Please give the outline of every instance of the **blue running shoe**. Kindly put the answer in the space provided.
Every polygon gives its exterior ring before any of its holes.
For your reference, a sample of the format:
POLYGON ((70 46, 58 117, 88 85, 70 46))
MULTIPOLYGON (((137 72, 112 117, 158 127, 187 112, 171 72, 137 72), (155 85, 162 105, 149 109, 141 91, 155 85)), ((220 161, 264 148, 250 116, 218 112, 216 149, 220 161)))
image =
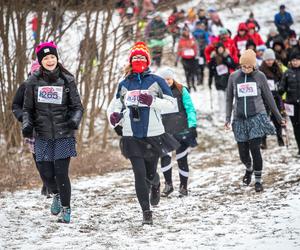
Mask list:
POLYGON ((53 200, 51 206, 51 213, 54 215, 58 215, 61 211, 61 203, 59 194, 58 193, 53 195, 53 200))
POLYGON ((71 208, 67 207, 62 207, 61 216, 58 221, 59 222, 66 223, 70 223, 71 212, 71 208))

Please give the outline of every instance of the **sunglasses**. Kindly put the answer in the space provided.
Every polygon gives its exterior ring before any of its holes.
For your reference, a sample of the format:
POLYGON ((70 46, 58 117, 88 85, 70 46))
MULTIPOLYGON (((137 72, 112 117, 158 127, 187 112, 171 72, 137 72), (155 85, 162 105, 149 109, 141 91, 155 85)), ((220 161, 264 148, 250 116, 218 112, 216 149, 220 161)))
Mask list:
POLYGON ((134 56, 133 55, 132 60, 136 61, 139 60, 143 61, 147 61, 147 58, 144 56, 134 56))

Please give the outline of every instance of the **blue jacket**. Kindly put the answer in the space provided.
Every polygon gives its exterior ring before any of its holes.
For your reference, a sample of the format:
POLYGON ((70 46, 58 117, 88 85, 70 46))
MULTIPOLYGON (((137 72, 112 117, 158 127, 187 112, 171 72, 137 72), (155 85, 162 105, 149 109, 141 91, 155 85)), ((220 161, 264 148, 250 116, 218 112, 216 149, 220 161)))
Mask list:
POLYGON ((133 136, 139 138, 157 136, 166 132, 162 123, 161 114, 164 110, 173 109, 176 104, 176 101, 173 97, 171 90, 164 79, 156 75, 152 74, 148 71, 141 74, 131 74, 119 83, 118 89, 115 98, 110 105, 107 112, 109 116, 113 112, 123 113, 123 117, 121 124, 123 127, 123 136, 133 136), (139 103, 138 96, 139 94, 145 92, 153 96, 153 101, 150 107, 139 103), (139 121, 134 120, 133 114, 135 107, 137 107, 140 119, 139 121))
POLYGON ((293 19, 290 13, 289 12, 285 12, 282 16, 280 12, 275 15, 274 20, 276 26, 284 25, 288 27, 292 25, 293 23, 293 19))
POLYGON ((199 42, 201 42, 201 46, 203 41, 205 42, 205 46, 209 44, 209 35, 207 31, 201 29, 197 29, 192 33, 195 38, 199 44, 199 42))

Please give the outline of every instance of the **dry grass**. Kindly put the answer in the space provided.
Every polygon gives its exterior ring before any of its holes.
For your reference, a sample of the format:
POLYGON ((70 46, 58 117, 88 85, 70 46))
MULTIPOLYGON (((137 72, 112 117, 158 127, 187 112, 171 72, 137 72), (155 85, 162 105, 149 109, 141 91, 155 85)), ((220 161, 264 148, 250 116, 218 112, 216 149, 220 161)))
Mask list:
MULTIPOLYGON (((41 186, 41 181, 31 154, 27 151, 18 151, 10 150, 10 152, 6 152, 6 154, 0 155, 0 193, 4 191, 8 191, 12 192, 21 189, 26 189, 41 186)), ((103 151, 97 147, 90 147, 82 150, 77 158, 72 159, 70 169, 70 175, 72 179, 84 176, 91 176, 102 175, 108 172, 118 171, 126 168, 129 164, 121 154, 119 149, 115 148, 115 149, 110 148, 108 151, 103 151)))

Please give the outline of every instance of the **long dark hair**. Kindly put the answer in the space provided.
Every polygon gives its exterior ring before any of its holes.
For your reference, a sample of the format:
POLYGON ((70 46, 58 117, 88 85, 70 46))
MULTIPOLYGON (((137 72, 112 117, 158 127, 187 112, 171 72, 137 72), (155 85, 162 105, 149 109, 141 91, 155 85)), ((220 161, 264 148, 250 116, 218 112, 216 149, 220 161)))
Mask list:
POLYGON ((70 72, 59 62, 58 63, 58 67, 60 68, 61 72, 71 76, 74 77, 74 75, 70 72))

